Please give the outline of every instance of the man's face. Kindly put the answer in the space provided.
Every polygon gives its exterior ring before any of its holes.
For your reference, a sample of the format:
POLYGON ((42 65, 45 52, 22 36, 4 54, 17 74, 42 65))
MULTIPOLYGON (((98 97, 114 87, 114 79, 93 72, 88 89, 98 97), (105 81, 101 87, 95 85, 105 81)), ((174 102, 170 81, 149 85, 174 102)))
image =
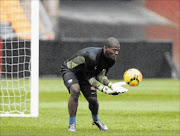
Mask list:
POLYGON ((113 45, 110 47, 105 47, 104 52, 105 56, 108 58, 113 59, 111 60, 116 60, 117 56, 119 53, 120 49, 120 45, 113 45))

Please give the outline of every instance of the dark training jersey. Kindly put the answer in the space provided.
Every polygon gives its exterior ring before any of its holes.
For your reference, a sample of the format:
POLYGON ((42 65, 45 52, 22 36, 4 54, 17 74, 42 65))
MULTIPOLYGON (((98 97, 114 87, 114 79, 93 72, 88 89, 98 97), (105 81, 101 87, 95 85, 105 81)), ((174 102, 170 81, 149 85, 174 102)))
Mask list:
POLYGON ((92 47, 88 47, 80 50, 75 54, 67 60, 64 63, 61 67, 61 69, 62 75, 67 72, 70 71, 74 73, 80 81, 85 80, 89 81, 90 84, 93 85, 94 79, 93 82, 89 80, 93 78, 103 83, 104 78, 106 78, 106 75, 110 67, 111 67, 114 65, 115 61, 104 56, 103 48, 92 47))

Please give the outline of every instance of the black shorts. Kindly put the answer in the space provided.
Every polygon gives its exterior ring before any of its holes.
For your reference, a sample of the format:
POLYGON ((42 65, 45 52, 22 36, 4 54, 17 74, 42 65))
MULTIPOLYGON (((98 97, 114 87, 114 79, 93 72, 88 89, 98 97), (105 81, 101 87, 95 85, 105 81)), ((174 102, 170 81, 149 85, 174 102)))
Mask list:
POLYGON ((79 80, 77 76, 72 72, 71 71, 67 71, 63 74, 62 78, 63 76, 64 83, 67 88, 70 94, 70 87, 74 84, 79 84, 80 86, 81 91, 86 99, 86 97, 97 97, 97 90, 88 83, 90 82, 83 80, 79 80))

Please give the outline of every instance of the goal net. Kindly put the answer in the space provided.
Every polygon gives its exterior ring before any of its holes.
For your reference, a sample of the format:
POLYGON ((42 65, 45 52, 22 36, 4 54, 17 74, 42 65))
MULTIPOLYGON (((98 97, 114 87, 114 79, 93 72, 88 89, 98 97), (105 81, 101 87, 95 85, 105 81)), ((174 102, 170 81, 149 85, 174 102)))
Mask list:
POLYGON ((0 0, 0 117, 38 117, 38 99, 39 69, 38 65, 39 55, 39 0, 0 0))

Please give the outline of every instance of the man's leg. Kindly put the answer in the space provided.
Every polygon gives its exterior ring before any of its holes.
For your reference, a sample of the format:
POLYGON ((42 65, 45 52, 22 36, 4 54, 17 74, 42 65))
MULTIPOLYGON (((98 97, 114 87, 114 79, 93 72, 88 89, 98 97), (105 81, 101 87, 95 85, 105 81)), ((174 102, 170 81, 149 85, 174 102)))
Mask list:
POLYGON ((95 125, 101 130, 108 130, 107 126, 100 121, 99 118, 98 114, 99 106, 97 99, 97 97, 86 97, 86 98, 89 103, 89 108, 91 112, 93 121, 93 125, 95 125))
POLYGON ((68 103, 69 119, 69 125, 68 130, 71 131, 76 131, 76 115, 78 104, 78 100, 80 93, 80 86, 77 78, 75 74, 71 71, 66 69, 66 72, 62 75, 64 82, 64 83, 68 90, 70 95, 68 103))
POLYGON ((89 108, 91 112, 93 120, 96 121, 98 120, 98 116, 99 104, 97 100, 97 97, 88 97, 86 98, 89 103, 89 108))
POLYGON ((76 116, 78 105, 78 100, 80 93, 80 88, 79 84, 73 84, 70 88, 70 97, 68 103, 69 119, 69 131, 76 131, 75 124, 76 126, 76 116), (72 126, 72 130, 71 128, 72 126))
POLYGON ((78 100, 80 93, 80 88, 79 84, 75 84, 71 86, 70 89, 70 97, 68 103, 68 108, 70 117, 72 117, 76 116, 78 104, 78 100))

